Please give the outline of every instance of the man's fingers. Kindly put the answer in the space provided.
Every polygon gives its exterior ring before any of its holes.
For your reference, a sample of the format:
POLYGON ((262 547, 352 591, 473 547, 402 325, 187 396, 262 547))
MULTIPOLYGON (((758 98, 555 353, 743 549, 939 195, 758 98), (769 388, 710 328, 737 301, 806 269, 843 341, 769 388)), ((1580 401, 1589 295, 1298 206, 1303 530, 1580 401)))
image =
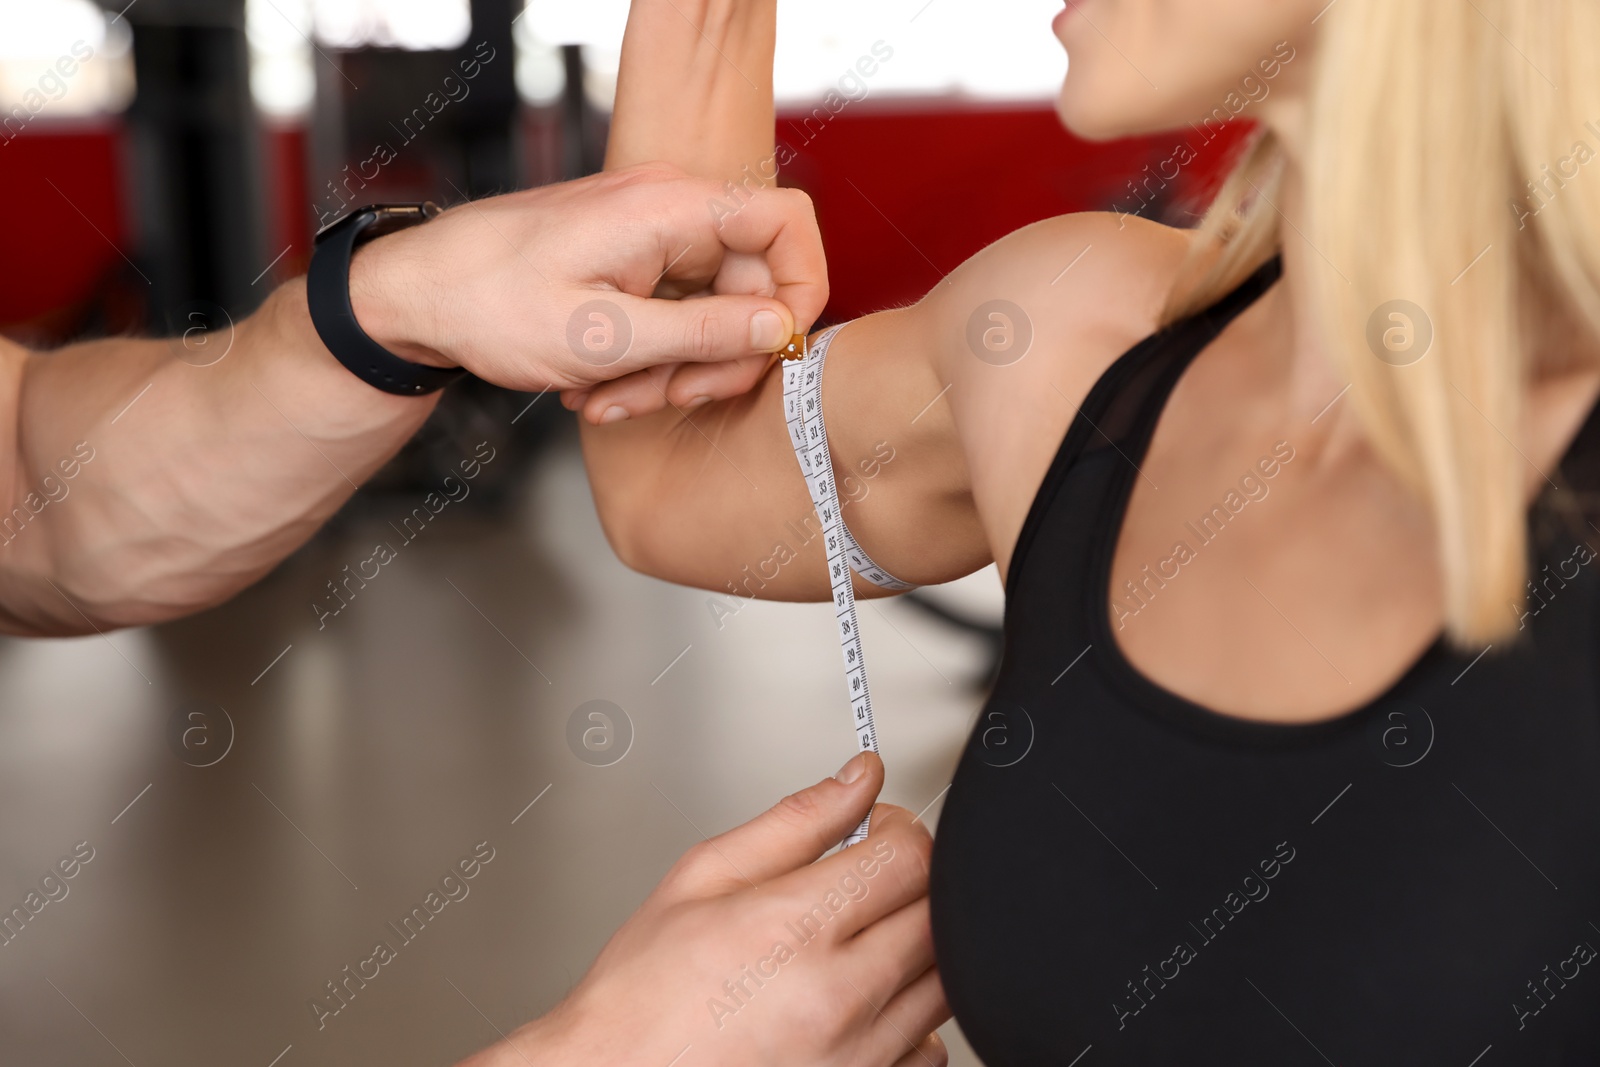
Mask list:
POLYGON ((937 1058, 937 1053, 942 1047, 927 1040, 951 1015, 936 967, 929 967, 886 1002, 872 998, 859 988, 851 989, 849 995, 868 1001, 861 1006, 871 1013, 868 1032, 860 1047, 865 1063, 891 1063, 896 1067, 943 1067, 947 1060, 937 1058))
POLYGON ((576 358, 563 367, 563 388, 582 388, 661 363, 711 363, 776 352, 816 322, 829 299, 825 256, 811 201, 801 192, 777 189, 746 191, 724 204, 725 188, 701 179, 663 177, 659 170, 644 168, 613 182, 618 213, 645 225, 619 228, 611 237, 621 241, 617 266, 570 291, 566 342, 576 358), (683 300, 651 299, 650 293, 694 296, 683 300))
POLYGON ((883 1009, 883 1013, 899 1033, 910 1036, 931 1033, 952 1017, 937 966, 930 968, 895 995, 883 1009))
POLYGON ((685 364, 675 369, 665 390, 667 401, 686 411, 691 411, 707 401, 728 399, 746 394, 759 383, 772 360, 765 353, 741 359, 709 364, 685 364))
POLYGON ((661 364, 605 382, 583 392, 583 400, 574 408, 591 424, 599 425, 648 415, 668 406, 667 389, 674 372, 681 364, 661 364))
POLYGON ((770 265, 764 255, 727 251, 723 255, 716 274, 712 280, 707 295, 749 295, 774 297, 776 288, 770 265))
POLYGON ((563 404, 571 410, 579 411, 588 422, 598 425, 609 419, 617 421, 619 409, 629 418, 638 418, 671 406, 687 416, 709 401, 728 399, 745 394, 761 381, 771 359, 763 354, 719 363, 671 364, 634 373, 589 389, 563 393, 563 404))
POLYGON ((788 876, 784 890, 807 899, 850 878, 865 884, 869 891, 842 910, 828 927, 831 937, 843 940, 926 894, 932 847, 932 837, 908 810, 888 803, 875 806, 868 839, 850 849, 845 849, 810 868, 788 876))
POLYGON ((829 297, 826 260, 811 198, 794 189, 762 189, 743 199, 732 211, 712 213, 710 233, 732 252, 763 253, 774 284, 774 296, 792 310, 795 317, 807 329, 820 317, 829 297))
POLYGON ((657 284, 663 277, 696 279, 716 273, 710 266, 725 252, 760 255, 766 262, 776 298, 790 308, 803 329, 809 329, 821 315, 829 296, 825 253, 812 201, 803 191, 780 188, 740 188, 704 179, 663 177, 662 171, 642 167, 635 175, 625 178, 624 194, 640 217, 650 219, 655 227, 657 284))
POLYGON ((665 396, 655 378, 670 373, 672 364, 645 371, 639 371, 582 391, 582 399, 572 407, 589 423, 597 425, 626 418, 638 418, 655 412, 666 406, 665 396), (652 375, 658 369, 663 375, 652 375))
POLYGON ((939 1034, 935 1032, 929 1034, 910 1051, 894 1063, 891 1067, 948 1067, 949 1059, 948 1050, 939 1034))
POLYGON ((787 797, 761 815, 691 849, 662 882, 687 896, 704 896, 754 884, 759 886, 810 864, 839 841, 863 818, 883 784, 882 759, 865 751, 846 764, 839 779, 829 778, 787 797), (854 773, 859 774, 851 782, 842 780, 854 773))
POLYGON ((920 897, 862 930, 842 945, 841 950, 851 962, 851 969, 862 992, 880 1004, 888 1000, 935 963, 928 897, 920 897))

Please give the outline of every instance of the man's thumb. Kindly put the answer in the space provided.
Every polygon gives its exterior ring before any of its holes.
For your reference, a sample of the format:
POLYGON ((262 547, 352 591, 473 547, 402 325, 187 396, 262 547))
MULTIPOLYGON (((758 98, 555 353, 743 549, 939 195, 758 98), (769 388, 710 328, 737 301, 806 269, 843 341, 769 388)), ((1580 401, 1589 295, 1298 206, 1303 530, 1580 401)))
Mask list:
POLYGON ((884 764, 876 754, 863 751, 847 762, 837 775, 784 798, 763 814, 708 841, 708 854, 704 856, 703 877, 687 876, 701 888, 711 890, 764 883, 814 862, 860 823, 883 786, 884 764))
POLYGON ((777 351, 790 341, 795 329, 794 316, 784 304, 770 298, 739 295, 720 295, 681 300, 635 298, 618 295, 633 335, 625 357, 607 369, 609 377, 665 362, 715 362, 777 351))

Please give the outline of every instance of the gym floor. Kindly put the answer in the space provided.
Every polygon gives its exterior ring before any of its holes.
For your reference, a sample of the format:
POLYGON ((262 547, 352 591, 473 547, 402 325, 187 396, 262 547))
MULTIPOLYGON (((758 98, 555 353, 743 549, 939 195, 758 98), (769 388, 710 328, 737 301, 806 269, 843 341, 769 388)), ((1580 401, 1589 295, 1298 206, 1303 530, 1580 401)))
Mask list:
MULTIPOLYGON (((0 640, 0 911, 22 906, 32 917, 0 947, 0 1061, 31 1065, 445 1065, 554 1005, 682 850, 834 771, 854 751, 829 605, 749 604, 719 619, 703 593, 632 574, 612 557, 597 523, 572 433, 541 452, 505 516, 448 506, 409 544, 391 526, 420 501, 388 499, 318 538, 263 582, 217 610, 157 628, 63 640, 0 640), (382 940, 401 943, 395 956, 336 1014, 319 1018, 309 1003, 382 940), (476 876, 407 943, 389 931, 476 848, 476 876), (575 711, 593 699, 612 704, 613 747, 598 755, 569 739, 575 711), (400 548, 334 615, 327 585, 371 557, 378 540, 400 548), (73 878, 44 878, 77 849, 73 878)), ((982 643, 898 602, 876 602, 861 611, 889 780, 883 798, 937 819, 944 790, 981 701, 982 643)), ((941 591, 949 601, 997 618, 1001 593, 993 567, 941 591)), ((952 1023, 944 1028, 955 1065, 977 1064, 952 1023)))

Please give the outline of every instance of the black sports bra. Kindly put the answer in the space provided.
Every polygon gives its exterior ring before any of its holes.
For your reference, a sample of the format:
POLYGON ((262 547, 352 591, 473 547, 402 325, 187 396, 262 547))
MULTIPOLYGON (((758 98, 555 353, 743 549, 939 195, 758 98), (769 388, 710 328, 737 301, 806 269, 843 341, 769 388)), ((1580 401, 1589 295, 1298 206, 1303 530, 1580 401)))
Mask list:
MULTIPOLYGON (((1477 657, 1436 641, 1385 694, 1349 715, 1310 725, 1267 724, 1217 714, 1154 684, 1119 654, 1108 611, 1110 562, 1135 474, 1177 378, 1216 335, 1280 276, 1274 259, 1212 307, 1137 344, 1109 366, 1082 404, 1032 504, 1009 571, 1003 667, 962 756, 938 826, 930 889, 935 949, 950 1003, 963 1032, 988 1067, 1139 1065, 1600 1065, 1600 702, 1595 664, 1600 645, 1600 529, 1571 518, 1572 493, 1547 494, 1529 511, 1540 594, 1520 641, 1477 657)), ((1600 446, 1599 406, 1565 457, 1558 482, 1591 485, 1600 446)))

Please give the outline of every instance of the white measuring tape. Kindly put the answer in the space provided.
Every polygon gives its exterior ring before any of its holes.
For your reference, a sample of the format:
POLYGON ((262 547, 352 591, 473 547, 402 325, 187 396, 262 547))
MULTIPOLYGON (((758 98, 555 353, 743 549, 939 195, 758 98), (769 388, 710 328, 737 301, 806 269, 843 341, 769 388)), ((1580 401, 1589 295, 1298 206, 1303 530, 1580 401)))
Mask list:
MULTIPOLYGON (((826 352, 841 326, 834 326, 822 334, 802 355, 785 359, 783 371, 785 417, 790 437, 815 509, 821 521, 847 687, 859 750, 879 752, 872 712, 869 687, 850 574, 852 570, 879 587, 903 592, 916 587, 891 576, 864 552, 844 525, 822 412, 821 383, 826 352)), ((868 834, 871 811, 843 841, 845 848, 863 841, 868 834)))

